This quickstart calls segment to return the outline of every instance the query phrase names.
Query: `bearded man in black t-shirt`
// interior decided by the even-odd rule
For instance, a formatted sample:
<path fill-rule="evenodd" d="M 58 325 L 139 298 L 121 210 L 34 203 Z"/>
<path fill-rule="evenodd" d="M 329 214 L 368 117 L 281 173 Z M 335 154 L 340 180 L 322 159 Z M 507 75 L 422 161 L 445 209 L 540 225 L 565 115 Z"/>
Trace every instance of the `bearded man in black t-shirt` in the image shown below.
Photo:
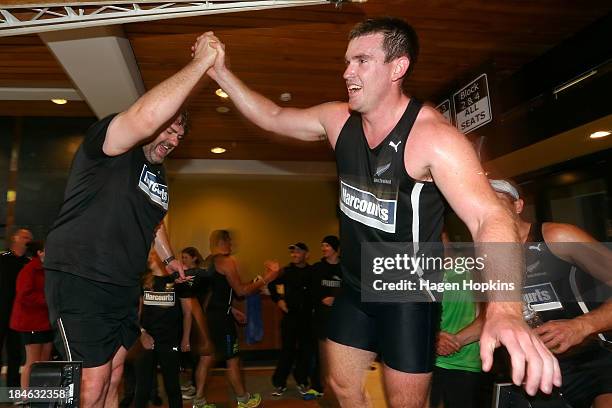
<path fill-rule="evenodd" d="M 140 294 L 139 273 L 146 268 L 147 256 L 152 243 L 169 272 L 179 272 L 181 281 L 185 279 L 182 263 L 174 258 L 162 220 L 168 208 L 168 192 L 163 164 L 165 157 L 177 147 L 187 130 L 186 116 L 178 112 L 187 97 L 213 63 L 215 53 L 204 53 L 212 41 L 201 35 L 192 49 L 192 61 L 177 73 L 149 91 L 124 112 L 104 118 L 89 129 L 74 158 L 60 214 L 47 238 L 46 257 L 46 298 L 49 305 L 50 317 L 58 333 L 58 346 L 67 360 L 83 360 L 81 399 L 82 406 L 100 407 L 117 404 L 117 387 L 122 377 L 123 363 L 128 350 L 140 334 L 137 318 L 137 307 Z"/>

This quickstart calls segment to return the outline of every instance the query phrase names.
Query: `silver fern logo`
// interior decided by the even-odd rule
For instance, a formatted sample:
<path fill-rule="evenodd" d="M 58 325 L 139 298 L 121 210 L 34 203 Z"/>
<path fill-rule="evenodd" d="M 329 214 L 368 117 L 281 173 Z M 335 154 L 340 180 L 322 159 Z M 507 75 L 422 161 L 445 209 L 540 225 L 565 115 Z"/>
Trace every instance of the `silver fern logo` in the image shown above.
<path fill-rule="evenodd" d="M 391 162 L 384 165 L 378 167 L 376 172 L 375 175 L 375 176 L 379 177 L 383 174 L 390 168 L 391 164 Z"/>

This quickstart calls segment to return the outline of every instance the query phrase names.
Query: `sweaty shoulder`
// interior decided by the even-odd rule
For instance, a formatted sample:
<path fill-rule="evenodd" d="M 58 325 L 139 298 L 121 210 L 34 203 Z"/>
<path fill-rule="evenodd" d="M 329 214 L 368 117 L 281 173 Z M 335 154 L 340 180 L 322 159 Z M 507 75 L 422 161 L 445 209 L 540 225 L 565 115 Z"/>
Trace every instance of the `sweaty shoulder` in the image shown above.
<path fill-rule="evenodd" d="M 577 226 L 571 224 L 547 222 L 542 224 L 542 232 L 544 239 L 547 243 L 579 242 L 593 242 L 594 238 L 589 234 Z"/>
<path fill-rule="evenodd" d="M 324 128 L 327 136 L 332 148 L 335 148 L 339 135 L 343 127 L 350 115 L 350 111 L 347 102 L 337 102 L 330 102 L 319 105 L 319 115 L 320 121 Z"/>
<path fill-rule="evenodd" d="M 430 170 L 432 163 L 436 162 L 437 158 L 441 155 L 445 156 L 448 149 L 453 149 L 457 146 L 464 149 L 466 145 L 471 147 L 465 136 L 447 121 L 442 114 L 432 107 L 426 105 L 421 108 L 414 124 L 407 141 L 405 153 L 405 161 L 407 170 L 411 177 L 423 181 L 431 181 Z"/>

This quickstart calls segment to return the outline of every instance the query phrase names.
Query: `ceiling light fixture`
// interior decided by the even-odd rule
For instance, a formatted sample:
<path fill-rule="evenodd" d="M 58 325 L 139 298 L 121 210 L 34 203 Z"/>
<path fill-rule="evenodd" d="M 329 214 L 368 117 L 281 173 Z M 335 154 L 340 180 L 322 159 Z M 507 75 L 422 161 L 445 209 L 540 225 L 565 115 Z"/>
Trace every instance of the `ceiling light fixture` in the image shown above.
<path fill-rule="evenodd" d="M 592 135 L 588 136 L 592 139 L 602 138 L 607 136 L 611 134 L 612 132 L 608 131 L 597 131 L 590 134 Z"/>
<path fill-rule="evenodd" d="M 216 95 L 222 98 L 229 98 L 229 96 L 223 89 L 219 88 L 215 91 L 215 93 Z"/>
<path fill-rule="evenodd" d="M 227 107 L 223 106 L 218 106 L 216 109 L 217 112 L 220 113 L 227 113 L 231 110 Z"/>
<path fill-rule="evenodd" d="M 211 152 L 215 154 L 221 154 L 227 151 L 225 150 L 227 149 L 220 147 L 215 147 L 211 149 Z"/>
<path fill-rule="evenodd" d="M 66 99 L 58 98 L 56 99 L 51 99 L 51 103 L 52 102 L 58 105 L 62 105 L 67 104 L 68 101 Z"/>

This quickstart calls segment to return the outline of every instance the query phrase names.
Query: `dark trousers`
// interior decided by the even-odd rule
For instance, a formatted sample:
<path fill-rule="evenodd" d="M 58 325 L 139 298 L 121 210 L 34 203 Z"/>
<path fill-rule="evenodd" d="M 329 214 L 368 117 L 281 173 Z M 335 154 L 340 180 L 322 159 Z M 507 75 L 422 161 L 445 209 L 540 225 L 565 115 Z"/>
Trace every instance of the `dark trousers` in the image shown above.
<path fill-rule="evenodd" d="M 136 390 L 136 377 L 134 361 L 126 360 L 124 364 L 123 377 L 123 396 L 119 405 L 121 407 L 126 407 L 131 405 L 134 399 Z M 152 401 L 159 396 L 157 376 L 154 374 L 151 389 L 150 400 Z"/>
<path fill-rule="evenodd" d="M 168 404 L 170 408 L 182 408 L 182 399 L 179 380 L 180 370 L 180 352 L 172 350 L 169 351 L 145 350 L 135 364 L 136 382 L 135 408 L 145 408 L 151 394 L 152 385 L 157 372 L 156 367 L 158 362 L 160 366 L 165 389 L 167 394 Z"/>
<path fill-rule="evenodd" d="M 308 385 L 308 374 L 310 370 L 311 348 L 312 339 L 310 317 L 306 315 L 288 313 L 284 315 L 281 324 L 281 330 L 282 346 L 278 363 L 273 375 L 272 380 L 274 387 L 285 386 L 287 379 L 293 368 L 293 375 L 297 384 Z"/>
<path fill-rule="evenodd" d="M 311 388 L 317 391 L 322 393 L 324 392 L 322 383 L 321 382 L 321 371 L 322 369 L 321 364 L 321 360 L 319 344 L 319 340 L 315 338 L 312 344 L 312 355 L 313 353 L 312 364 L 313 364 L 311 372 Z"/>
<path fill-rule="evenodd" d="M 0 354 L 3 346 L 6 345 L 7 361 L 7 366 L 6 387 L 20 387 L 20 375 L 19 370 L 25 354 L 23 345 L 19 333 L 13 330 L 8 327 L 8 322 L 4 323 L 0 323 Z M 0 360 L 0 366 L 2 365 Z"/>
<path fill-rule="evenodd" d="M 431 407 L 436 408 L 442 401 L 444 408 L 471 408 L 479 406 L 479 392 L 482 373 L 460 370 L 451 370 L 442 368 L 435 366 L 433 373 L 431 396 Z"/>

